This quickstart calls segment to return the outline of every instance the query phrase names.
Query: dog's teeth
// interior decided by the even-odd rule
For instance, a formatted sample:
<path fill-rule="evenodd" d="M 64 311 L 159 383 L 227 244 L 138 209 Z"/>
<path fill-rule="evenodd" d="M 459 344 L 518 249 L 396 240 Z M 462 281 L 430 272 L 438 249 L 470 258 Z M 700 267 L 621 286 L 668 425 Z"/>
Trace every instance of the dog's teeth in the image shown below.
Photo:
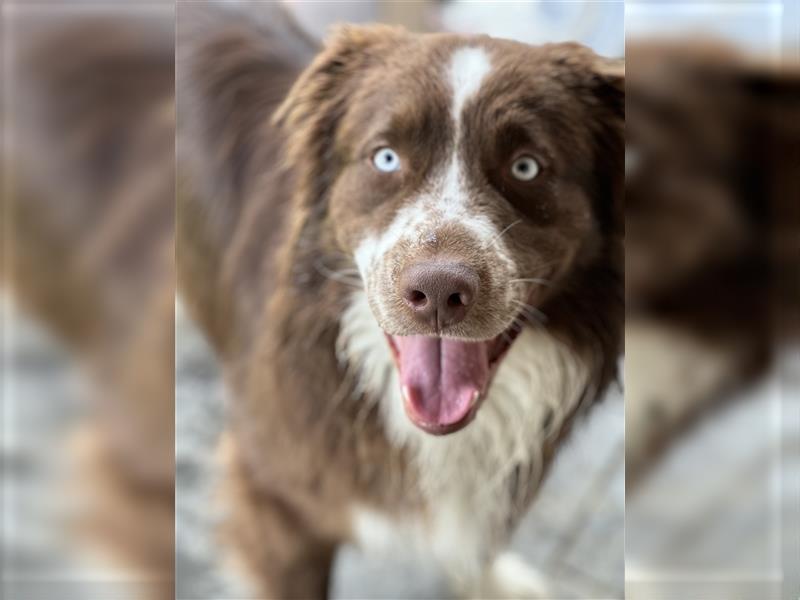
<path fill-rule="evenodd" d="M 406 403 L 410 403 L 411 394 L 410 391 L 409 387 L 407 385 L 403 385 L 401 389 L 401 391 L 403 398 Z"/>
<path fill-rule="evenodd" d="M 479 391 L 475 391 L 473 394 L 472 400 L 471 401 L 470 406 L 475 406 L 478 402 L 480 398 L 480 394 L 481 395 Z"/>

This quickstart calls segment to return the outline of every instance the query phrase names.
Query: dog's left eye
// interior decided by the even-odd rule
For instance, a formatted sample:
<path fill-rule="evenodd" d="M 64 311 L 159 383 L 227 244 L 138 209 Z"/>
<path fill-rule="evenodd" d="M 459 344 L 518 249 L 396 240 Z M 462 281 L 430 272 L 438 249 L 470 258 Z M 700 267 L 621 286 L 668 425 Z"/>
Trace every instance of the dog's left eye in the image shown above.
<path fill-rule="evenodd" d="M 512 165 L 511 172 L 515 179 L 522 181 L 531 181 L 539 174 L 539 166 L 536 160 L 532 156 L 525 155 L 516 159 Z"/>
<path fill-rule="evenodd" d="M 400 166 L 400 159 L 395 151 L 388 147 L 383 147 L 376 151 L 373 156 L 373 164 L 379 171 L 386 172 L 393 172 L 399 170 Z"/>

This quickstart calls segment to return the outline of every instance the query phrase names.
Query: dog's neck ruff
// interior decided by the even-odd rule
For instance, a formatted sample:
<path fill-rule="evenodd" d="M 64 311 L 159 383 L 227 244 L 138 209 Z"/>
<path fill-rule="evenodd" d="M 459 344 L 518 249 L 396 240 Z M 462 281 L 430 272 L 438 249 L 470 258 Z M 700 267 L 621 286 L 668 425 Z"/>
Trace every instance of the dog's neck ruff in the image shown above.
<path fill-rule="evenodd" d="M 520 512 L 523 493 L 538 485 L 543 466 L 542 450 L 548 437 L 557 435 L 568 416 L 576 409 L 588 382 L 589 368 L 578 355 L 541 328 L 523 331 L 500 366 L 486 399 L 474 421 L 461 431 L 440 438 L 424 432 L 413 424 L 404 411 L 400 383 L 387 341 L 370 310 L 365 291 L 354 292 L 350 305 L 342 314 L 336 354 L 343 367 L 355 375 L 358 393 L 364 395 L 365 401 L 377 403 L 386 434 L 391 444 L 407 453 L 422 496 L 436 528 L 463 516 L 462 527 L 468 522 L 484 531 L 476 537 L 504 530 L 507 517 Z M 510 479 L 515 472 L 528 479 L 518 483 L 519 498 L 511 493 Z"/>

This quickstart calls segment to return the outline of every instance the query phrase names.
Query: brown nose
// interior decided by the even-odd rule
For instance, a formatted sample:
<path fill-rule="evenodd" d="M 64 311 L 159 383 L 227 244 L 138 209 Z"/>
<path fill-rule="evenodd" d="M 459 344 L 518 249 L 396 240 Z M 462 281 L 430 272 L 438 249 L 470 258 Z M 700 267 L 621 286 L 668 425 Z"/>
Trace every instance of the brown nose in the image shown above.
<path fill-rule="evenodd" d="M 477 273 L 465 264 L 450 262 L 427 262 L 412 265 L 403 272 L 400 278 L 400 291 L 406 304 L 410 307 L 416 319 L 438 330 L 462 321 L 466 315 L 470 306 L 475 302 L 479 281 Z"/>

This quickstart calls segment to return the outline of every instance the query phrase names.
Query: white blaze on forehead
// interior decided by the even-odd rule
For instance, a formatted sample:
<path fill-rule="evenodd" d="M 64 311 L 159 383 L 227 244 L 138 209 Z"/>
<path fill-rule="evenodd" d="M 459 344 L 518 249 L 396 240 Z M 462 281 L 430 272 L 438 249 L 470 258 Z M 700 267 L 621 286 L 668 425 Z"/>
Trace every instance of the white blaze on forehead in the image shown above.
<path fill-rule="evenodd" d="M 436 199 L 433 207 L 439 221 L 457 221 L 473 231 L 484 242 L 495 234 L 494 227 L 486 217 L 475 214 L 466 207 L 469 194 L 465 167 L 459 155 L 458 147 L 461 141 L 460 128 L 461 115 L 466 102 L 478 92 L 483 81 L 491 68 L 489 56 L 485 49 L 477 47 L 464 47 L 456 50 L 451 57 L 448 74 L 452 93 L 452 114 L 455 126 L 455 133 L 452 141 L 453 145 L 450 157 L 443 175 L 436 183 L 433 195 Z"/>
<path fill-rule="evenodd" d="M 484 49 L 475 47 L 467 47 L 456 50 L 452 56 L 449 68 L 449 78 L 453 96 L 452 113 L 458 125 L 463 107 L 467 100 L 477 92 L 483 80 L 490 70 L 491 66 L 488 54 Z"/>
<path fill-rule="evenodd" d="M 455 127 L 450 155 L 439 174 L 431 180 L 427 188 L 411 203 L 399 210 L 391 224 L 383 232 L 371 232 L 360 244 L 355 255 L 356 263 L 364 279 L 378 261 L 402 239 L 420 243 L 435 235 L 435 228 L 447 222 L 456 222 L 474 234 L 477 241 L 491 251 L 489 244 L 497 237 L 496 227 L 486 215 L 478 213 L 469 207 L 470 192 L 467 179 L 466 167 L 459 155 L 458 148 L 461 138 L 459 126 L 464 104 L 478 92 L 483 81 L 491 69 L 489 54 L 485 49 L 477 47 L 463 47 L 454 51 L 449 62 L 447 73 L 452 95 L 452 111 Z"/>
<path fill-rule="evenodd" d="M 458 147 L 461 141 L 460 128 L 461 116 L 465 103 L 479 91 L 482 82 L 491 69 L 490 59 L 485 49 L 477 47 L 458 48 L 452 55 L 449 66 L 449 80 L 453 97 L 452 102 L 452 114 L 455 126 L 452 152 L 443 178 L 440 182 L 438 193 L 443 216 L 450 219 L 464 219 L 464 203 L 467 195 L 464 167 L 459 156 Z"/>

